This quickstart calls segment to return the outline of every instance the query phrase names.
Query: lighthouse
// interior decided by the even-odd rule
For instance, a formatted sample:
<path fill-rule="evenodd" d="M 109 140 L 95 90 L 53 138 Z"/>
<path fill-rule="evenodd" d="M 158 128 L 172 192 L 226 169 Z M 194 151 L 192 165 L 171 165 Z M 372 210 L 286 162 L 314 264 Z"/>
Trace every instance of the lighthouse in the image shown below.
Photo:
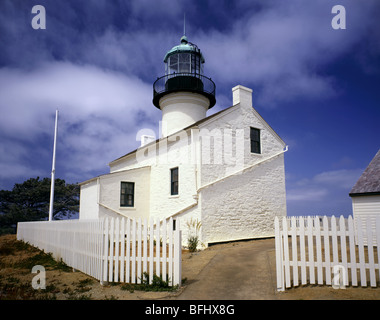
<path fill-rule="evenodd" d="M 165 75 L 156 79 L 153 85 L 153 104 L 162 111 L 162 131 L 161 133 L 163 137 L 173 134 L 185 128 L 206 117 L 206 112 L 215 105 L 215 86 L 214 82 L 203 74 L 203 66 L 205 62 L 204 56 L 198 47 L 189 41 L 185 34 L 181 37 L 179 45 L 175 46 L 167 52 L 164 58 L 165 70 Z"/>

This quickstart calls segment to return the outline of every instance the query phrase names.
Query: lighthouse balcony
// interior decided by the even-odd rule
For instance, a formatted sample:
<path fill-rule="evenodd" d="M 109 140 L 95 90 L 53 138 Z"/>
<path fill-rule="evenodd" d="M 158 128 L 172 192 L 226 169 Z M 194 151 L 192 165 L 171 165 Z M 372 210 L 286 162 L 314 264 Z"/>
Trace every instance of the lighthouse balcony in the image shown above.
<path fill-rule="evenodd" d="M 171 93 L 183 91 L 188 92 L 192 92 L 200 94 L 208 98 L 210 102 L 209 108 L 215 105 L 215 83 L 209 78 L 199 74 L 189 73 L 172 73 L 159 78 L 154 82 L 153 87 L 153 104 L 158 108 L 160 108 L 159 104 L 159 100 L 165 95 Z"/>

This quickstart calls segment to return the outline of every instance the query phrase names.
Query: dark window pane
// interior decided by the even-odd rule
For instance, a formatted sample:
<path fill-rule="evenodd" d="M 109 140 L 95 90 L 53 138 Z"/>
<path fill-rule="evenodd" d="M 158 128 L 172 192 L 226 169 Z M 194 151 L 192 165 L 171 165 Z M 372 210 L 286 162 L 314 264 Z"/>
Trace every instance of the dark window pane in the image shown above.
<path fill-rule="evenodd" d="M 174 168 L 172 169 L 171 170 L 171 195 L 178 195 L 178 168 Z"/>
<path fill-rule="evenodd" d="M 251 152 L 254 153 L 261 153 L 260 133 L 260 130 L 255 128 L 250 128 L 250 132 L 251 148 Z"/>
<path fill-rule="evenodd" d="M 134 182 L 121 182 L 121 187 L 120 202 L 120 206 L 127 207 L 133 207 L 134 205 Z"/>

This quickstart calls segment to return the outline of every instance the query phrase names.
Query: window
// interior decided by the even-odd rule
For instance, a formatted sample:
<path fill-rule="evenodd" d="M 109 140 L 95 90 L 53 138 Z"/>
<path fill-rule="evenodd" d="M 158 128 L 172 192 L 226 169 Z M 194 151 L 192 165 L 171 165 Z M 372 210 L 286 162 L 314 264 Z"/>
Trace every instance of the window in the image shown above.
<path fill-rule="evenodd" d="M 171 195 L 178 195 L 178 167 L 176 168 L 171 169 Z"/>
<path fill-rule="evenodd" d="M 261 153 L 261 149 L 260 134 L 260 129 L 252 128 L 251 126 L 250 131 L 251 150 L 251 153 Z"/>
<path fill-rule="evenodd" d="M 174 55 L 169 57 L 169 74 L 176 73 L 178 73 L 178 56 L 176 55 Z"/>
<path fill-rule="evenodd" d="M 182 73 L 189 73 L 190 71 L 190 65 L 191 67 L 190 59 L 190 54 L 186 53 L 181 53 L 183 54 L 179 54 L 179 72 Z"/>
<path fill-rule="evenodd" d="M 120 204 L 121 207 L 133 207 L 134 205 L 134 182 L 121 182 Z"/>

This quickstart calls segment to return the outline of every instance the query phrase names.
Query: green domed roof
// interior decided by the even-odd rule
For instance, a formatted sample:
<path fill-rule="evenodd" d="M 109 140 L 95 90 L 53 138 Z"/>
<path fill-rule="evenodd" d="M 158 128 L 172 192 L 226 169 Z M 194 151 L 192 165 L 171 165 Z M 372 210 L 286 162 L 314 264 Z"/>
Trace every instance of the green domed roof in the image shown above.
<path fill-rule="evenodd" d="M 201 59 L 201 63 L 202 63 L 206 62 L 201 52 L 197 47 L 196 45 L 189 43 L 187 38 L 185 35 L 181 37 L 181 44 L 173 47 L 170 51 L 167 52 L 164 58 L 164 62 L 166 63 L 169 56 L 179 53 L 195 53 L 200 55 Z"/>

